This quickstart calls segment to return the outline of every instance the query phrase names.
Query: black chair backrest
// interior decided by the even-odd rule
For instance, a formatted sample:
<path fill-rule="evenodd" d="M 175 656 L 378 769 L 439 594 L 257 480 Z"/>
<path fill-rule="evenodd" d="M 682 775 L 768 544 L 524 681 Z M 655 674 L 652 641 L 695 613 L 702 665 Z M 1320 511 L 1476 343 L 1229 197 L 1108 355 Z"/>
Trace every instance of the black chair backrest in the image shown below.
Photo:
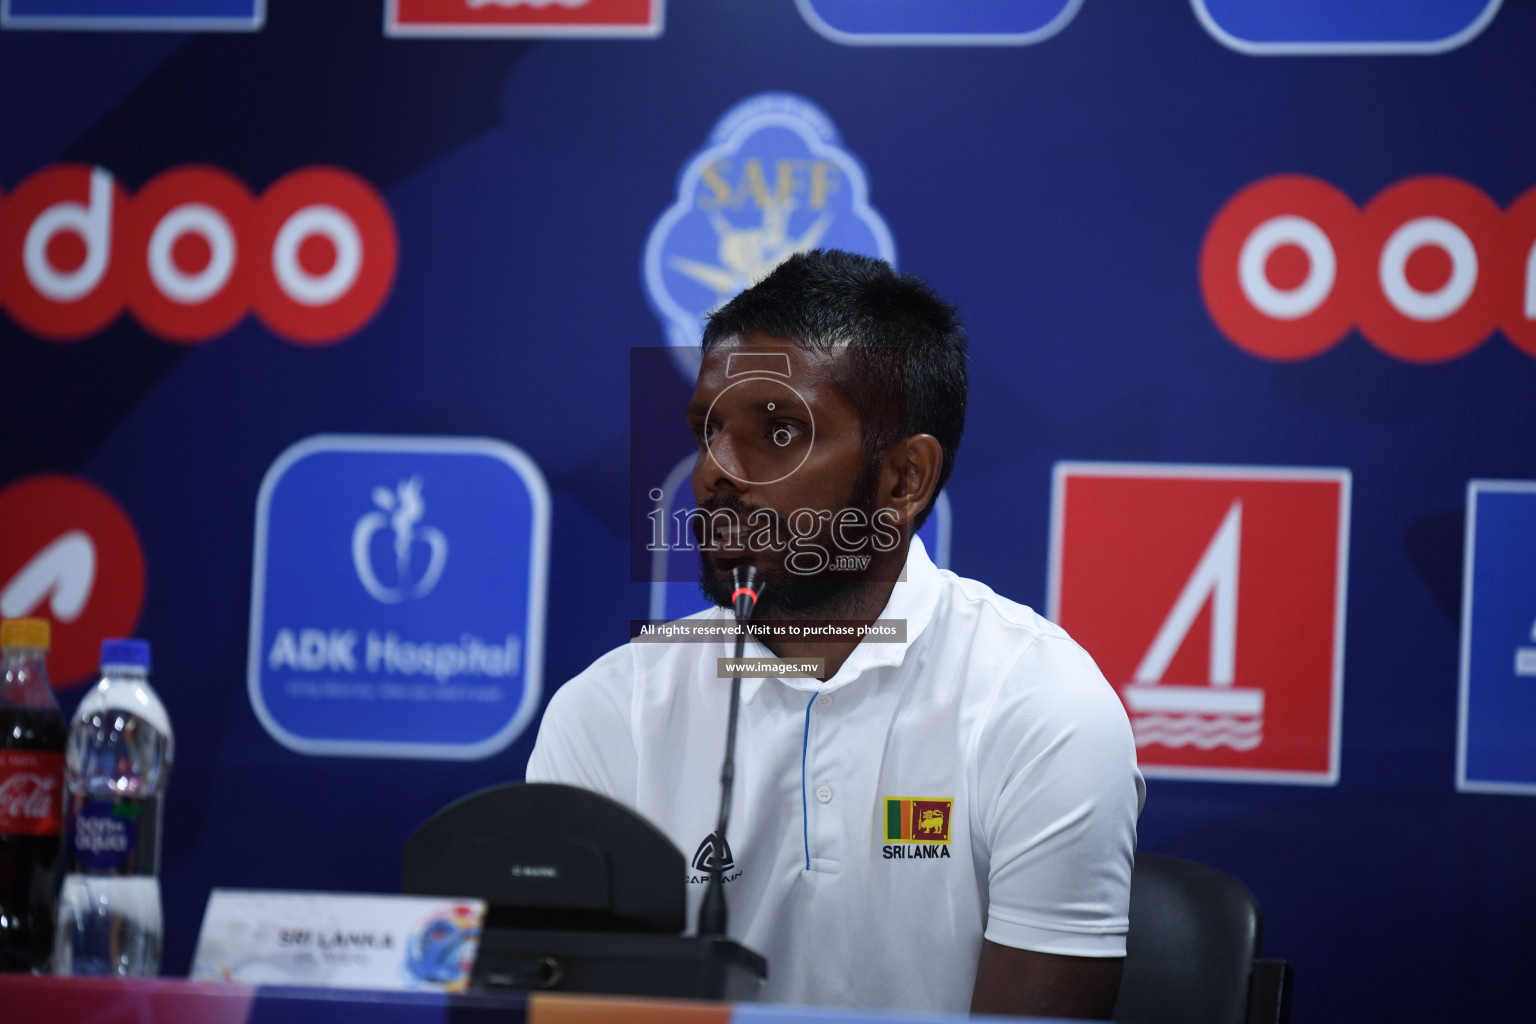
<path fill-rule="evenodd" d="M 1243 1024 L 1247 1016 L 1250 974 L 1262 943 L 1262 913 L 1250 890 L 1237 878 L 1203 864 L 1156 854 L 1138 853 L 1133 869 L 1125 966 L 1113 1019 L 1122 1024 Z"/>

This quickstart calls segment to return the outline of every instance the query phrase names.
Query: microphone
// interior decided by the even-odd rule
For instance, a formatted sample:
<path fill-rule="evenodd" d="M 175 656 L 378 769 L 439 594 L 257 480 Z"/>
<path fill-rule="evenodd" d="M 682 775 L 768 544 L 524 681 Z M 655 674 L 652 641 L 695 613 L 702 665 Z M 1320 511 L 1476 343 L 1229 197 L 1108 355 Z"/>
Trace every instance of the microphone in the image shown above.
<path fill-rule="evenodd" d="M 764 586 L 762 574 L 756 567 L 749 565 L 741 565 L 733 568 L 732 573 L 733 592 L 732 597 L 733 610 L 738 623 L 744 623 L 751 619 L 755 611 L 756 605 Z"/>
<path fill-rule="evenodd" d="M 723 867 L 726 831 L 730 814 L 734 776 L 734 752 L 739 706 L 741 677 L 733 676 L 731 684 L 725 754 L 721 772 L 721 798 L 708 885 L 699 911 L 697 932 L 700 937 L 725 936 L 727 924 L 727 912 L 723 889 Z M 753 616 L 765 585 L 760 571 L 751 565 L 739 565 L 732 569 L 732 606 L 739 629 L 736 637 L 735 657 L 738 662 L 743 658 L 747 623 Z"/>

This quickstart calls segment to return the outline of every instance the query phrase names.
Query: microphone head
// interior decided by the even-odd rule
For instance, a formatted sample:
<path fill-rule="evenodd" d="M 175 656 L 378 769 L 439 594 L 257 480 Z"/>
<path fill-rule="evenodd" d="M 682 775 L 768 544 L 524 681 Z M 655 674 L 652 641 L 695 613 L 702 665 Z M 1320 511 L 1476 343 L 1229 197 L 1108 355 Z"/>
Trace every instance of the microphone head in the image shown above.
<path fill-rule="evenodd" d="M 743 621 L 752 617 L 765 586 L 761 572 L 756 567 L 744 564 L 732 568 L 732 604 L 736 618 Z"/>

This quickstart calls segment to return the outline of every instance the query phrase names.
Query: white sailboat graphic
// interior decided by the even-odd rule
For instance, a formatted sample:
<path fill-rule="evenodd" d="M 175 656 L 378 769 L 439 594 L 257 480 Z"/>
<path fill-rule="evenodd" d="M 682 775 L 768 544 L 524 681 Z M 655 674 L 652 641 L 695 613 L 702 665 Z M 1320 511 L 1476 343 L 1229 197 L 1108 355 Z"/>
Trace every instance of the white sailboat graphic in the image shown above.
<path fill-rule="evenodd" d="M 1158 745 L 1175 748 L 1191 745 L 1206 751 L 1222 746 L 1245 752 L 1261 744 L 1265 690 L 1235 686 L 1237 612 L 1242 506 L 1240 499 L 1232 503 L 1134 673 L 1134 681 L 1121 687 L 1138 746 Z M 1164 684 L 1164 675 L 1207 600 L 1212 606 L 1208 685 Z"/>

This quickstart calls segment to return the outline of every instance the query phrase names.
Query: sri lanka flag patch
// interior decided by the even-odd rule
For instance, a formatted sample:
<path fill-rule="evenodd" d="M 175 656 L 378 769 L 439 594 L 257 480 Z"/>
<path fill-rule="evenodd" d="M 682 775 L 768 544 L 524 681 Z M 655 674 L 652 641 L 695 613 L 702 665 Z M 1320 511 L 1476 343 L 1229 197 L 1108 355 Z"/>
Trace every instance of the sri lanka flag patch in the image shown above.
<path fill-rule="evenodd" d="M 885 819 L 885 842 L 890 843 L 925 843 L 948 844 L 950 840 L 950 827 L 953 799 L 935 798 L 885 797 L 884 801 Z"/>

